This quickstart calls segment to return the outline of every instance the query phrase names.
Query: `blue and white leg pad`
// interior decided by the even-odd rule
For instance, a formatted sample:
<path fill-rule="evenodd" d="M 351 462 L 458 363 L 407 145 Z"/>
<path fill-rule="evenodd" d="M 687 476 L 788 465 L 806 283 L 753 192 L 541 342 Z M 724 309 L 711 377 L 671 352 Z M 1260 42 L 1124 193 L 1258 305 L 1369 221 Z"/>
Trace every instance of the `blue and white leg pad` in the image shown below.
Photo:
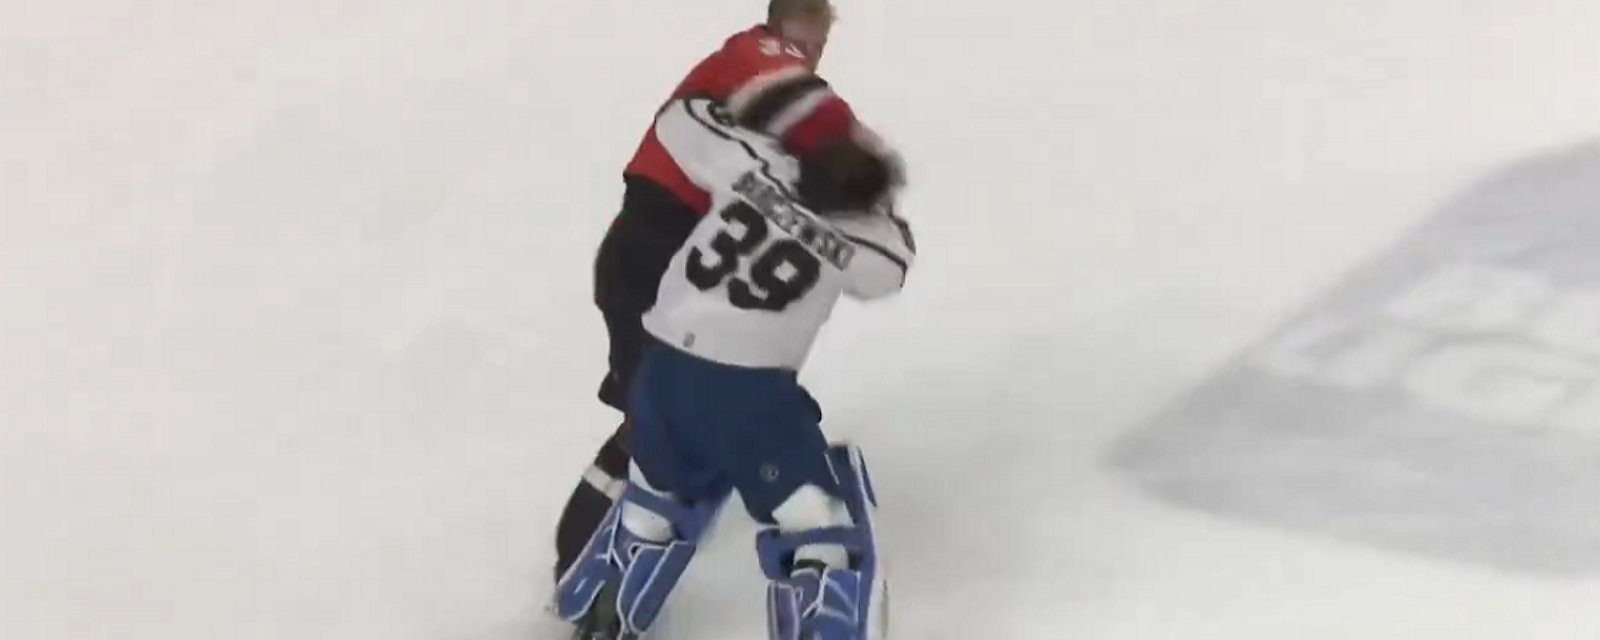
<path fill-rule="evenodd" d="M 769 637 L 774 640 L 879 640 L 886 631 L 886 583 L 879 567 L 872 519 L 877 500 L 860 449 L 849 445 L 832 447 L 827 454 L 841 493 L 854 525 L 784 534 L 774 529 L 758 534 L 757 548 L 763 570 L 769 579 L 768 596 Z M 792 560 L 798 548 L 815 544 L 836 544 L 844 547 L 850 555 L 850 568 L 803 568 L 797 571 Z"/>
<path fill-rule="evenodd" d="M 614 606 L 626 632 L 639 635 L 648 631 L 697 550 L 697 541 L 716 516 L 718 503 L 685 506 L 630 484 L 591 539 L 579 559 L 557 585 L 556 606 L 558 616 L 575 624 L 588 615 L 595 606 Z M 640 539 L 621 525 L 621 512 L 625 504 L 632 504 L 662 516 L 672 523 L 676 537 L 667 543 Z M 599 596 L 608 585 L 614 586 L 617 595 L 614 603 L 598 603 Z"/>

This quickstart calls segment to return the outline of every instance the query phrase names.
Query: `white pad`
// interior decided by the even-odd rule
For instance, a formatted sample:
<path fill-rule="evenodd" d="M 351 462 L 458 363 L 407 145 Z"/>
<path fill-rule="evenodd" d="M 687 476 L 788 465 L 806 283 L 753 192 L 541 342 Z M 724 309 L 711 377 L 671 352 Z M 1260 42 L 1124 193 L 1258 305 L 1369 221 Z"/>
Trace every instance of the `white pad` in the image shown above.
<path fill-rule="evenodd" d="M 854 525 L 845 503 L 812 484 L 806 484 L 801 487 L 772 512 L 780 532 L 793 533 L 836 526 L 850 526 Z M 816 544 L 800 547 L 795 554 L 795 561 L 809 560 L 821 562 L 832 568 L 848 568 L 848 552 L 842 545 L 830 544 Z"/>
<path fill-rule="evenodd" d="M 653 542 L 664 543 L 673 540 L 674 536 L 672 523 L 668 518 L 631 502 L 623 502 L 620 524 L 637 537 Z M 649 484 L 642 472 L 636 464 L 630 464 L 630 481 L 636 488 L 661 498 L 672 499 L 670 493 L 659 491 Z"/>

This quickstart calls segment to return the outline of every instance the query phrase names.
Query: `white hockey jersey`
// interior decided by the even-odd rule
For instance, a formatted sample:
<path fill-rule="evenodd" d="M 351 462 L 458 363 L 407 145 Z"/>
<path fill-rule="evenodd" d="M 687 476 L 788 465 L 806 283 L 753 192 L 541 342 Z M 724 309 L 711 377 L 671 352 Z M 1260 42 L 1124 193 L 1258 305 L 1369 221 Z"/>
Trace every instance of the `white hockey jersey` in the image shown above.
<path fill-rule="evenodd" d="M 807 358 L 822 324 L 828 319 L 841 293 L 860 299 L 880 298 L 900 291 L 915 252 L 907 223 L 887 210 L 844 218 L 823 218 L 798 203 L 792 193 L 799 174 L 798 161 L 784 153 L 776 140 L 730 125 L 711 100 L 693 99 L 671 102 L 656 119 L 656 136 L 688 176 L 712 196 L 713 206 L 671 262 L 660 284 L 657 303 L 642 319 L 645 329 L 662 341 L 697 357 L 733 366 L 798 370 Z"/>

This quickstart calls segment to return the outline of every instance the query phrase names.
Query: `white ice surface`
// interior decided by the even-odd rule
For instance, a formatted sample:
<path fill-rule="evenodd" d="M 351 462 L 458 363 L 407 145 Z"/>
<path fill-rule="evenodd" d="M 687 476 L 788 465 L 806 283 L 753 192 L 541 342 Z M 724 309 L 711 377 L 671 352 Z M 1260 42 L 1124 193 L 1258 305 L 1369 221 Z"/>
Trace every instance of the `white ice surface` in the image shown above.
<path fill-rule="evenodd" d="M 552 524 L 585 459 L 616 419 L 591 399 L 604 359 L 603 331 L 588 298 L 591 252 L 620 199 L 619 172 L 654 108 L 687 66 L 762 10 L 754 0 L 375 1 L 0 0 L 0 638 L 22 640 L 544 640 Z M 1134 493 L 1103 467 L 1106 446 L 1481 172 L 1528 154 L 1591 140 L 1600 132 L 1600 5 L 1586 0 L 933 2 L 927 0 L 846 1 L 825 72 L 910 159 L 922 262 L 902 300 L 874 309 L 843 308 L 806 374 L 836 433 L 863 442 L 876 469 L 900 640 L 1589 639 L 1600 637 L 1600 582 L 1521 578 L 1174 510 Z M 730 517 L 662 628 L 662 640 L 760 638 L 760 587 L 744 522 Z"/>

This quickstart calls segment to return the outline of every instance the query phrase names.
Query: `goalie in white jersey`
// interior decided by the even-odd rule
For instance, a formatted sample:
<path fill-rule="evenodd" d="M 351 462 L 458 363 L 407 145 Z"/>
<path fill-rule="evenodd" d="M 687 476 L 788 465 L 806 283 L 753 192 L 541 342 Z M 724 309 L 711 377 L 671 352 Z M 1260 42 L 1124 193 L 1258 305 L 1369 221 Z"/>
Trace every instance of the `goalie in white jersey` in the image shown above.
<path fill-rule="evenodd" d="M 653 339 L 633 380 L 629 403 L 634 459 L 628 492 L 557 587 L 557 612 L 577 626 L 582 639 L 639 637 L 650 628 L 721 501 L 736 489 L 753 518 L 772 526 L 758 540 L 760 562 L 769 579 L 769 630 L 773 640 L 862 640 L 882 637 L 883 576 L 879 570 L 871 520 L 875 502 L 861 453 L 851 446 L 830 446 L 822 432 L 820 407 L 798 383 L 797 373 L 841 294 L 871 300 L 899 291 L 915 252 L 908 225 L 888 205 L 897 165 L 867 134 L 823 148 L 804 164 L 785 154 L 776 140 L 730 125 L 712 100 L 670 102 L 659 115 L 654 130 L 665 148 L 697 185 L 712 194 L 714 205 L 663 275 L 657 303 L 643 318 Z"/>

